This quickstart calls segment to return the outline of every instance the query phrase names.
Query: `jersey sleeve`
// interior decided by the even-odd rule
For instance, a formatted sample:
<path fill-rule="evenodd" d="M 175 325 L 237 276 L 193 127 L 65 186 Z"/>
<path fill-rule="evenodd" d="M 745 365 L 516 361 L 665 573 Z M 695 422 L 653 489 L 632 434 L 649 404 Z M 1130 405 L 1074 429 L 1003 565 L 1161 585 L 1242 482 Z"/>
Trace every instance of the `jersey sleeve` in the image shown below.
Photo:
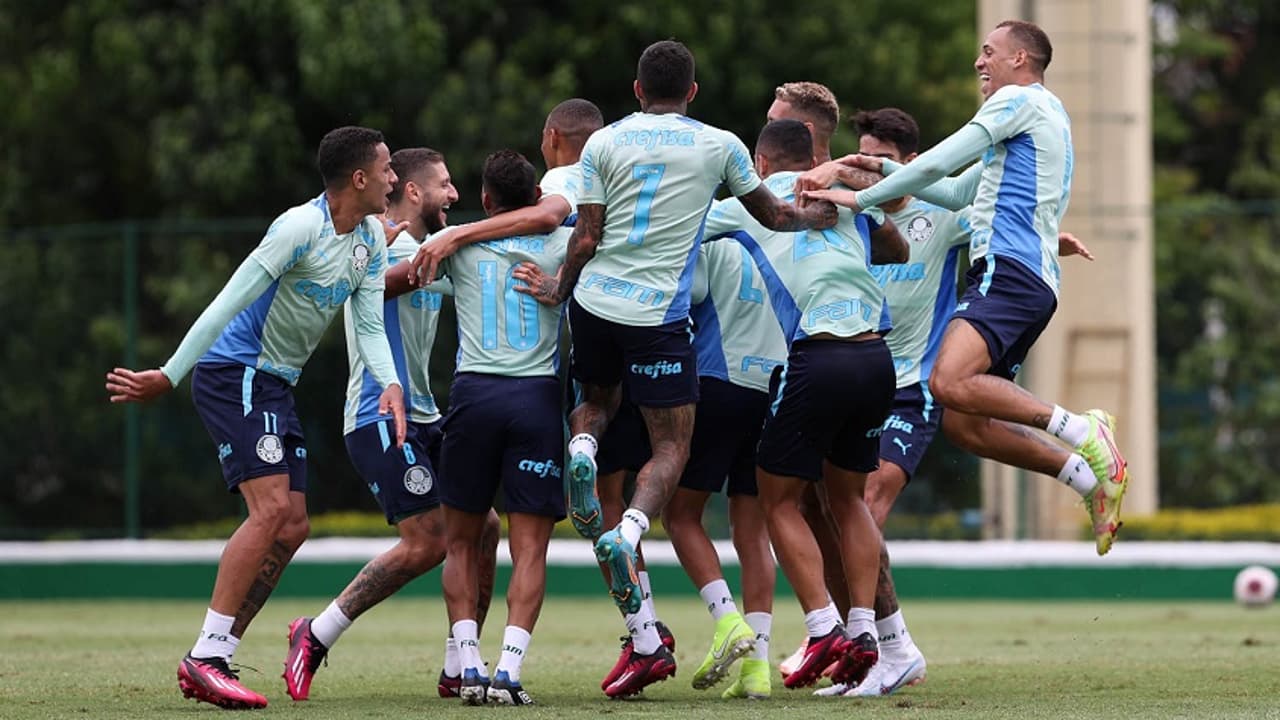
<path fill-rule="evenodd" d="M 1014 136 L 1026 130 L 1034 120 L 1035 111 L 1027 89 L 1019 85 L 1005 85 L 990 96 L 970 122 L 984 129 L 990 137 L 991 144 L 995 144 Z"/>
<path fill-rule="evenodd" d="M 379 295 L 385 290 L 385 276 L 388 265 L 388 248 L 385 231 L 383 224 L 375 219 L 366 218 L 364 222 L 370 227 L 369 232 L 373 239 L 370 249 L 370 254 L 361 287 L 376 290 Z"/>
<path fill-rule="evenodd" d="M 742 196 L 756 189 L 762 182 L 751 161 L 751 156 L 744 143 L 737 136 L 726 132 L 725 137 L 726 146 L 725 163 L 723 170 L 722 180 L 727 186 L 731 194 L 735 196 Z"/>
<path fill-rule="evenodd" d="M 581 180 L 579 172 L 569 166 L 550 169 L 543 177 L 540 186 L 543 197 L 558 195 L 564 198 L 568 203 L 571 210 L 577 206 L 581 189 Z"/>
<path fill-rule="evenodd" d="M 310 251 L 317 236 L 318 223 L 312 213 L 319 212 L 310 206 L 300 206 L 289 210 L 282 214 L 271 224 L 262 240 L 249 256 L 263 268 L 273 279 L 277 279 L 287 272 Z"/>
<path fill-rule="evenodd" d="M 885 214 L 882 209 L 877 206 L 873 206 L 860 212 L 867 217 L 871 231 L 878 230 L 885 222 Z"/>
<path fill-rule="evenodd" d="M 602 173 L 607 162 L 607 155 L 608 143 L 603 130 L 595 132 L 588 140 L 583 149 L 580 157 L 581 171 L 581 189 L 578 195 L 577 204 L 605 204 L 605 191 L 602 180 Z"/>
<path fill-rule="evenodd" d="M 744 209 L 740 201 L 733 199 L 715 201 L 707 213 L 703 237 L 708 240 L 712 239 L 717 236 L 744 229 L 742 214 Z"/>
<path fill-rule="evenodd" d="M 695 305 L 703 302 L 709 293 L 709 273 L 708 264 L 711 260 L 709 248 L 706 244 L 699 247 L 699 256 L 696 262 L 693 281 L 690 292 L 690 302 Z"/>
<path fill-rule="evenodd" d="M 966 246 L 970 243 L 972 228 L 970 218 L 971 208 L 967 207 L 948 216 L 950 221 L 947 226 L 947 231 L 946 241 L 948 246 Z"/>

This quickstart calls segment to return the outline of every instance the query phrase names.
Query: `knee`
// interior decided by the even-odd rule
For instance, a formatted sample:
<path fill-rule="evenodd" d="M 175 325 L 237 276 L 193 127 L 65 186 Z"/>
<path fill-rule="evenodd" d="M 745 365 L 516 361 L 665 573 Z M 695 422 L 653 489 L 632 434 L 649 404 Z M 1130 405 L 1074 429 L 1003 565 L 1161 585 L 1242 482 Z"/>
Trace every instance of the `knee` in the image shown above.
<path fill-rule="evenodd" d="M 406 544 L 405 549 L 408 564 L 413 571 L 419 574 L 425 573 L 442 563 L 446 555 L 446 549 L 442 538 L 425 538 L 421 540 Z"/>
<path fill-rule="evenodd" d="M 247 522 L 257 526 L 268 532 L 273 537 L 281 537 L 287 527 L 293 519 L 291 507 L 287 497 L 266 496 L 258 498 L 249 508 Z"/>
<path fill-rule="evenodd" d="M 292 551 L 296 551 L 308 537 L 310 532 L 310 525 L 309 518 L 305 513 L 291 516 L 285 522 L 277 536 L 278 541 Z"/>
<path fill-rule="evenodd" d="M 950 407 L 959 402 L 960 386 L 959 378 L 948 372 L 939 372 L 936 367 L 928 381 L 928 389 L 937 401 L 945 407 Z"/>

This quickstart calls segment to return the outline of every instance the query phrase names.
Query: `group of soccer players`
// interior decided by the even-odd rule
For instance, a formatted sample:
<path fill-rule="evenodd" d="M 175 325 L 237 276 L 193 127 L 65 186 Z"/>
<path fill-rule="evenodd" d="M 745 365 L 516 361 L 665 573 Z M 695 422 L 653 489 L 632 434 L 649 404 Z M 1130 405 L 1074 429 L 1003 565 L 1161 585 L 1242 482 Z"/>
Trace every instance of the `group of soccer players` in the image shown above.
<path fill-rule="evenodd" d="M 344 433 L 351 460 L 400 536 L 397 545 L 370 561 L 320 614 L 291 623 L 284 675 L 289 696 L 303 701 L 328 650 L 362 613 L 446 559 L 442 579 L 450 626 L 438 691 L 469 703 L 529 704 L 520 673 L 545 595 L 547 546 L 555 523 L 567 516 L 593 548 L 628 631 L 621 655 L 600 686 L 608 697 L 627 697 L 675 673 L 674 636 L 658 619 L 639 547 L 652 518 L 659 517 L 715 621 L 711 647 L 691 682 L 707 689 L 741 668 L 723 697 L 765 699 L 773 689 L 768 657 L 776 556 L 804 611 L 807 640 L 780 668 L 788 689 L 832 677 L 827 695 L 881 695 L 924 678 L 925 664 L 898 607 L 880 527 L 938 428 L 974 453 L 1055 477 L 1085 497 L 1101 555 L 1111 546 L 1128 477 L 1109 414 L 1094 410 L 1080 415 L 1032 396 L 1011 381 L 1058 304 L 1059 254 L 1090 254 L 1058 227 L 1069 198 L 1072 158 L 1069 120 L 1059 100 L 1041 85 L 1052 51 L 1043 30 L 1010 20 L 987 35 L 975 65 L 986 101 L 969 124 L 917 157 L 918 129 L 909 114 L 891 107 L 856 115 L 860 153 L 832 161 L 829 147 L 841 115 L 835 97 L 817 82 L 779 86 L 752 155 L 737 137 L 686 116 L 697 90 L 692 54 L 675 40 L 653 43 L 640 58 L 634 89 L 641 110 L 607 126 L 595 104 L 577 98 L 560 103 L 545 120 L 541 149 L 548 170 L 539 183 L 529 160 L 505 149 L 488 156 L 481 181 L 486 220 L 449 228 L 446 212 L 458 198 L 442 154 L 424 147 L 390 151 L 378 131 L 346 126 L 324 136 L 317 155 L 325 192 L 278 217 L 161 369 L 107 373 L 112 402 L 149 400 L 170 390 L 191 372 L 194 403 L 214 442 L 229 491 L 243 495 L 249 515 L 225 545 L 202 631 L 177 670 L 183 695 L 226 708 L 265 708 L 267 699 L 242 685 L 230 664 L 238 642 L 308 533 L 305 446 L 291 390 L 329 321 L 343 306 L 350 366 Z M 507 513 L 512 568 L 501 654 L 490 676 L 478 642 L 491 598 L 499 523 L 495 506 Z M 428 362 L 445 293 L 458 308 L 459 348 L 448 413 L 441 414 L 430 391 Z M 734 545 L 743 569 L 740 612 L 700 518 L 710 493 L 728 490 Z M 572 339 L 571 402 L 561 385 L 558 346 L 564 316 Z M 957 304 L 958 250 L 967 244 L 971 266 Z M 624 500 L 622 477 L 635 471 L 635 494 Z"/>

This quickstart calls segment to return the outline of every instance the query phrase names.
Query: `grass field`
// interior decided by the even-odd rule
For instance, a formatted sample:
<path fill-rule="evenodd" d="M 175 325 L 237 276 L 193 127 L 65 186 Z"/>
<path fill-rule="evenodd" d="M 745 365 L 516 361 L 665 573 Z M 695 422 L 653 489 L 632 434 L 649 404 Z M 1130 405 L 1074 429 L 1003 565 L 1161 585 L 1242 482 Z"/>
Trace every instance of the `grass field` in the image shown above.
<path fill-rule="evenodd" d="M 690 598 L 659 600 L 659 613 L 677 634 L 680 669 L 676 678 L 649 688 L 642 700 L 608 701 L 599 690 L 599 679 L 616 659 L 621 622 L 606 599 L 593 602 L 549 598 L 522 679 L 539 705 L 532 708 L 469 708 L 435 697 L 435 679 L 441 665 L 444 607 L 438 600 L 394 599 L 360 619 L 331 654 L 330 665 L 320 670 L 309 703 L 291 703 L 280 678 L 286 624 L 293 616 L 318 612 L 325 600 L 269 602 L 240 647 L 236 660 L 262 669 L 242 673 L 245 683 L 268 696 L 271 704 L 261 715 L 318 720 L 337 718 L 488 717 L 511 712 L 529 718 L 716 718 L 812 717 L 831 712 L 857 718 L 1160 718 L 1280 718 L 1280 608 L 1249 612 L 1229 604 L 911 602 L 906 609 L 911 629 L 929 661 L 928 682 L 890 697 L 856 701 L 820 698 L 776 686 L 768 702 L 721 701 L 717 692 L 698 693 L 687 685 L 710 637 L 711 624 L 700 602 Z M 204 609 L 200 602 L 0 602 L 0 718 L 209 718 L 222 711 L 181 698 L 175 680 L 176 663 L 195 635 Z M 774 662 L 795 648 L 802 628 L 797 607 L 789 601 L 778 608 L 772 652 Z M 504 612 L 497 610 L 481 643 L 487 659 L 495 660 Z"/>

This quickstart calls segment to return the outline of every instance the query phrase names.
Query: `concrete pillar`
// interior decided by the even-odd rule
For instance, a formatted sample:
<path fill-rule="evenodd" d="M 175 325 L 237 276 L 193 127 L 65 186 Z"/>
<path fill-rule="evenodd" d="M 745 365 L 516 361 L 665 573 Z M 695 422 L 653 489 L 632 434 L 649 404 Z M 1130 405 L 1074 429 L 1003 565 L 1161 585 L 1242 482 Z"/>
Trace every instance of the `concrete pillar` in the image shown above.
<path fill-rule="evenodd" d="M 1124 516 L 1155 512 L 1158 497 L 1152 197 L 1150 1 L 1146 0 L 978 0 L 979 40 L 1004 19 L 1023 19 L 1037 23 L 1047 32 L 1055 50 L 1045 84 L 1060 98 L 1071 116 L 1075 161 L 1072 197 L 1062 228 L 1085 240 L 1098 260 L 1063 259 L 1060 303 L 1055 317 L 1024 365 L 1020 382 L 1038 396 L 1076 411 L 1104 407 L 1118 417 L 1118 441 L 1130 464 L 1132 481 L 1124 506 Z M 1063 539 L 1079 538 L 1086 521 L 1077 495 L 1051 479 L 991 463 L 983 463 L 983 492 L 987 537 Z"/>

